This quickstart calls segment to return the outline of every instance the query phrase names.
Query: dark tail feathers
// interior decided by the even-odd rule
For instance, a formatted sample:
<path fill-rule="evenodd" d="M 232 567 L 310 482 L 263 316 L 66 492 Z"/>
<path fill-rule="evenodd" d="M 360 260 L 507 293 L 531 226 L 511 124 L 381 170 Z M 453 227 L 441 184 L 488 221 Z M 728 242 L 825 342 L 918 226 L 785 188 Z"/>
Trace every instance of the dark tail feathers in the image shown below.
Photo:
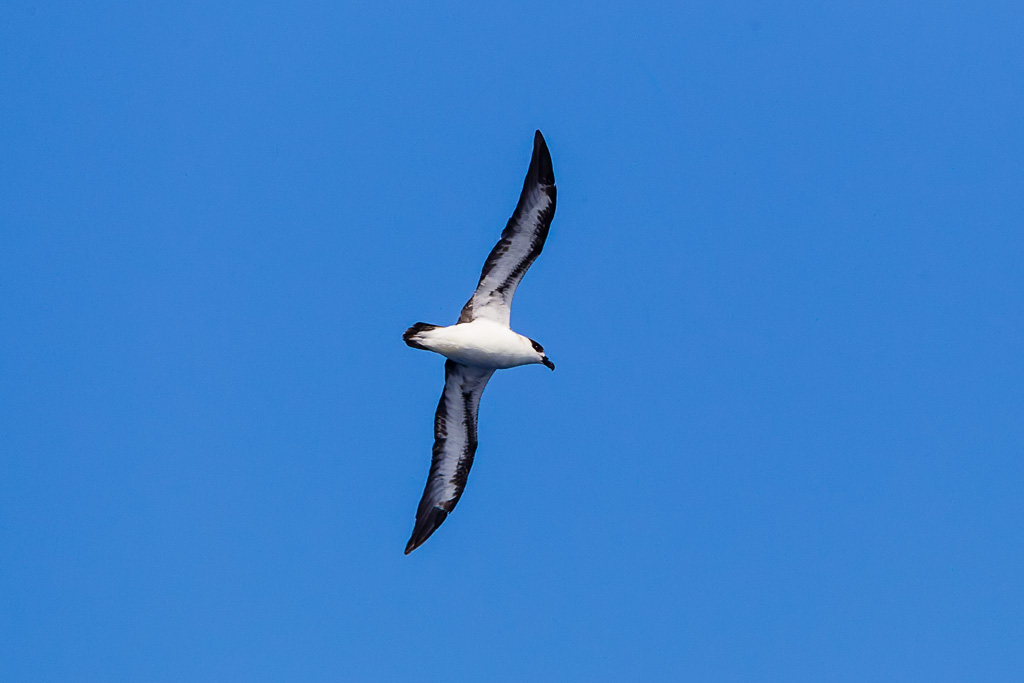
<path fill-rule="evenodd" d="M 439 326 L 421 322 L 417 322 L 403 333 L 403 339 L 408 346 L 419 349 L 425 350 L 429 350 L 416 340 L 416 336 L 424 332 L 435 329 Z"/>

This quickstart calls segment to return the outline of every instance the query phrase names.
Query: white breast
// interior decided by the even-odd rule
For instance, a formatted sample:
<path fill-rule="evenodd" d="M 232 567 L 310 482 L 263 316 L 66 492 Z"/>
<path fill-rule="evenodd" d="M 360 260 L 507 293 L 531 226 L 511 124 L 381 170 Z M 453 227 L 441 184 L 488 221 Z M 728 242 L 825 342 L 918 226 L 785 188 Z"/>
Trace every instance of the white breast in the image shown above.
<path fill-rule="evenodd" d="M 533 349 L 529 339 L 518 334 L 503 325 L 484 319 L 478 319 L 471 322 L 433 329 L 420 336 L 421 343 L 430 350 L 438 353 L 456 362 L 477 367 L 504 369 L 526 364 L 539 362 L 537 354 Z"/>

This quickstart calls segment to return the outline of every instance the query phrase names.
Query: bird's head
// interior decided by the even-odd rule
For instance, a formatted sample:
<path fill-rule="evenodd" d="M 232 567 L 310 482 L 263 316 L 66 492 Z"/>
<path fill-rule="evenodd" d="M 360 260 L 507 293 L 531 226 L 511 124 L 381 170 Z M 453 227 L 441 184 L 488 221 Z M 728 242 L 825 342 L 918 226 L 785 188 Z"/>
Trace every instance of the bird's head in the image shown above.
<path fill-rule="evenodd" d="M 530 342 L 534 351 L 536 352 L 537 358 L 535 362 L 540 363 L 552 370 L 556 369 L 553 362 L 547 357 L 542 346 L 537 342 L 531 339 Z"/>

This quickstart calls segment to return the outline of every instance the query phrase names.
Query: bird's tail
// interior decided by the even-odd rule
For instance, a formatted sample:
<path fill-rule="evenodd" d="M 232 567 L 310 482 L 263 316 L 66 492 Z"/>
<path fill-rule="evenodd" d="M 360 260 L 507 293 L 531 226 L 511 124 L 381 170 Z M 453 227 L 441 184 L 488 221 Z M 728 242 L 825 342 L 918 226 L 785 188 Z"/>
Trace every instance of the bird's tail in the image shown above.
<path fill-rule="evenodd" d="M 426 350 L 431 350 L 423 344 L 424 339 L 423 334 L 428 332 L 439 327 L 439 326 L 421 322 L 417 322 L 403 333 L 403 339 L 408 346 L 419 349 Z"/>

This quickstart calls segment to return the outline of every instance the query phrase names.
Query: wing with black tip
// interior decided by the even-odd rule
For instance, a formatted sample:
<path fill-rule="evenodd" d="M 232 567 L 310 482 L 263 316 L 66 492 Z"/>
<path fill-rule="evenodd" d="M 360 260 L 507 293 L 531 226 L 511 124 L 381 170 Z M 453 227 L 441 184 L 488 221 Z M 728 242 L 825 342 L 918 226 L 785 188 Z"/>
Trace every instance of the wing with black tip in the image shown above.
<path fill-rule="evenodd" d="M 481 395 L 494 370 L 466 366 L 447 359 L 445 366 L 445 386 L 435 414 L 435 438 L 431 468 L 423 496 L 418 507 L 414 530 L 405 550 L 407 555 L 421 545 L 444 521 L 447 516 L 455 507 L 464 489 L 477 446 L 477 416 Z"/>
<path fill-rule="evenodd" d="M 556 190 L 551 158 L 543 136 L 538 129 L 535 135 L 533 155 L 518 204 L 499 240 L 486 259 L 476 291 L 461 311 L 459 324 L 482 318 L 509 325 L 511 302 L 516 289 L 524 274 L 540 253 L 544 245 L 555 210 Z"/>

